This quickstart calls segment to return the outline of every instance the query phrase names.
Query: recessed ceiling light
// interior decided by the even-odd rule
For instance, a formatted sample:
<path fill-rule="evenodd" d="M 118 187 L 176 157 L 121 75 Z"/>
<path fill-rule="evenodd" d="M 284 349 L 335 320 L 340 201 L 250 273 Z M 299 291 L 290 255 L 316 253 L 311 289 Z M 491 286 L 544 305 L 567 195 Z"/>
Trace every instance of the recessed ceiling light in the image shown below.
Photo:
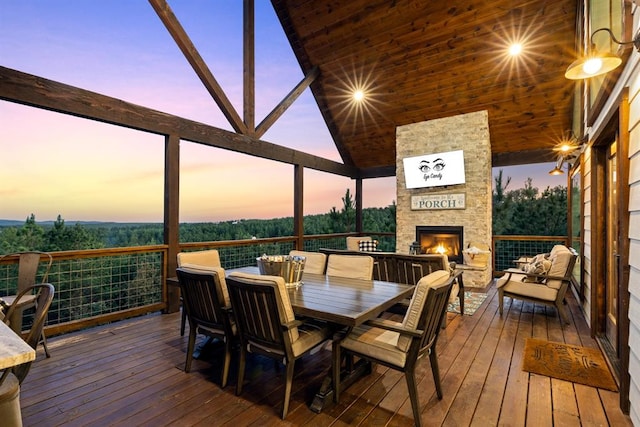
<path fill-rule="evenodd" d="M 356 90 L 353 95 L 354 100 L 357 101 L 361 101 L 363 100 L 365 95 L 363 91 L 361 90 Z"/>
<path fill-rule="evenodd" d="M 522 53 L 523 48 L 521 44 L 519 43 L 514 43 L 510 45 L 508 51 L 510 56 L 516 56 Z"/>

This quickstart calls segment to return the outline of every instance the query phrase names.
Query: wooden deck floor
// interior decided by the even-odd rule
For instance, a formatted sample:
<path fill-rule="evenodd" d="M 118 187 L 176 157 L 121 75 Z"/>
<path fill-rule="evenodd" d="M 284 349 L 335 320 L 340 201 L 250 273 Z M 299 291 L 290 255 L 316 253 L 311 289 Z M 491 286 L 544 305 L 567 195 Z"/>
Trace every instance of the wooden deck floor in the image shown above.
<path fill-rule="evenodd" d="M 397 372 L 376 365 L 374 372 L 345 391 L 339 405 L 331 403 L 320 415 L 311 411 L 308 405 L 330 367 L 330 351 L 326 350 L 304 357 L 297 366 L 288 417 L 284 422 L 278 416 L 282 403 L 283 369 L 275 370 L 273 362 L 255 358 L 249 360 L 250 366 L 242 396 L 235 396 L 235 363 L 227 388 L 219 388 L 220 374 L 216 355 L 195 361 L 191 373 L 183 373 L 187 337 L 179 337 L 179 314 L 156 314 L 49 339 L 52 358 L 46 359 L 41 349 L 22 387 L 21 399 L 24 426 L 100 426 L 111 425 L 138 426 L 285 425 L 335 426 L 352 425 L 413 425 L 413 420 L 404 378 Z M 596 346 L 573 298 L 569 298 L 571 324 L 562 328 L 555 310 L 518 301 L 507 306 L 504 317 L 499 317 L 495 286 L 487 290 L 489 296 L 473 317 L 450 314 L 447 328 L 441 333 L 438 348 L 444 399 L 437 400 L 428 360 L 421 362 L 419 388 L 423 425 L 472 426 L 508 425 L 513 426 L 631 426 L 629 418 L 621 413 L 616 393 L 521 371 L 522 350 L 527 336 L 587 346 Z"/>

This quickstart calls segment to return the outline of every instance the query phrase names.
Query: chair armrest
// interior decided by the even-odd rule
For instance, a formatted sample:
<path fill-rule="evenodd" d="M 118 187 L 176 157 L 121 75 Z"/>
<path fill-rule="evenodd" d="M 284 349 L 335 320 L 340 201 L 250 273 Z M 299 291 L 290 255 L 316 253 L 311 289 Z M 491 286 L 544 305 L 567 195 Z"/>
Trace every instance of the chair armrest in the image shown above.
<path fill-rule="evenodd" d="M 458 280 L 459 277 L 462 276 L 463 272 L 462 270 L 456 270 L 452 271 L 450 276 L 453 278 L 450 280 Z"/>
<path fill-rule="evenodd" d="M 542 276 L 545 277 L 547 279 L 556 280 L 567 281 L 571 281 L 571 276 Z"/>
<path fill-rule="evenodd" d="M 511 280 L 511 276 L 514 274 L 526 274 L 524 271 L 516 269 L 510 269 L 512 268 L 509 269 L 495 272 L 498 273 L 503 273 L 503 275 L 507 275 L 507 277 L 505 283 Z"/>
<path fill-rule="evenodd" d="M 283 330 L 286 331 L 290 330 L 296 327 L 300 326 L 304 324 L 305 323 L 301 321 L 296 319 L 294 320 L 286 323 L 282 323 L 281 325 Z"/>
<path fill-rule="evenodd" d="M 364 323 L 367 325 L 391 331 L 396 332 L 414 337 L 421 337 L 423 331 L 421 330 L 405 328 L 406 327 L 399 326 L 394 322 L 389 321 L 385 319 L 375 318 Z"/>
<path fill-rule="evenodd" d="M 568 281 L 572 280 L 570 276 L 551 276 L 543 274 L 528 273 L 523 272 L 519 273 L 527 277 L 548 280 L 553 280 Z M 543 283 L 538 283 L 541 284 L 545 284 Z"/>

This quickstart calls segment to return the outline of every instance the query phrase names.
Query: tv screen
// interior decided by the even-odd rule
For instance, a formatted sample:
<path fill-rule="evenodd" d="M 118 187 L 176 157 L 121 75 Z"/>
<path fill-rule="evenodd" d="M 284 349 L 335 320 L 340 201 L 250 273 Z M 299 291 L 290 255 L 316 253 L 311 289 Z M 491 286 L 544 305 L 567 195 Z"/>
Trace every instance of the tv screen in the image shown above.
<path fill-rule="evenodd" d="M 465 183 L 465 175 L 463 150 L 454 151 L 404 158 L 403 160 L 406 189 L 428 187 L 445 186 Z"/>

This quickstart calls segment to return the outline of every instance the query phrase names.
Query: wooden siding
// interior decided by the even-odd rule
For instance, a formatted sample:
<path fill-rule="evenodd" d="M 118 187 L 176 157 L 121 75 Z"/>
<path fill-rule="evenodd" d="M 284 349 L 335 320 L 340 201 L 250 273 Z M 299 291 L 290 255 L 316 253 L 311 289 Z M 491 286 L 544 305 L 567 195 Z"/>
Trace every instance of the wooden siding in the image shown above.
<path fill-rule="evenodd" d="M 344 391 L 340 404 L 330 404 L 319 415 L 309 410 L 309 403 L 330 367 L 330 352 L 325 349 L 301 359 L 296 368 L 289 414 L 284 422 L 278 416 L 282 401 L 283 369 L 275 369 L 272 361 L 252 357 L 243 395 L 235 396 L 235 363 L 226 389 L 219 388 L 220 368 L 215 351 L 207 358 L 194 361 L 191 374 L 183 373 L 187 337 L 179 337 L 179 313 L 150 315 L 49 339 L 50 359 L 45 359 L 41 349 L 22 388 L 21 400 L 25 426 L 147 425 L 151 426 L 174 425 L 188 426 L 205 425 L 307 425 L 311 426 L 376 425 L 405 426 L 413 423 L 405 382 L 400 374 L 377 365 L 372 373 Z M 571 324 L 563 328 L 554 309 L 522 302 L 506 303 L 504 317 L 499 316 L 495 286 L 490 286 L 488 298 L 473 316 L 448 315 L 448 322 L 437 343 L 444 396 L 443 400 L 437 400 L 428 361 L 422 361 L 418 371 L 419 392 L 423 422 L 428 425 L 537 425 L 592 425 L 631 426 L 630 419 L 618 409 L 618 393 L 602 390 L 521 371 L 522 355 L 525 338 L 532 337 L 596 347 L 576 301 L 570 294 L 568 299 Z"/>
<path fill-rule="evenodd" d="M 629 398 L 631 404 L 630 415 L 635 425 L 640 425 L 640 75 L 640 63 L 636 62 L 636 71 L 633 78 L 629 83 L 630 118 L 629 129 L 630 134 L 629 155 L 630 162 L 629 173 L 629 210 L 630 214 L 629 231 L 630 246 L 629 255 L 630 264 L 629 283 L 629 318 L 630 322 L 629 333 L 629 371 L 630 375 Z"/>
<path fill-rule="evenodd" d="M 628 328 L 622 331 L 622 340 L 628 339 L 628 342 L 622 342 L 623 350 L 628 343 L 628 359 L 621 361 L 622 375 L 627 374 L 628 399 L 623 399 L 622 403 L 629 406 L 629 412 L 634 425 L 640 425 L 640 225 L 640 56 L 634 49 L 626 60 L 606 98 L 602 103 L 603 107 L 595 117 L 591 117 L 591 127 L 587 129 L 590 142 L 597 141 L 606 130 L 619 107 L 623 133 L 628 130 L 628 135 L 621 135 L 621 141 L 628 137 L 628 163 L 629 172 L 628 183 L 622 182 L 627 188 L 622 188 L 621 197 L 628 197 L 629 226 L 628 233 L 629 254 L 628 277 L 628 320 L 625 313 L 621 313 L 620 322 L 628 322 Z M 591 208 L 593 204 L 600 203 L 603 195 L 592 189 L 597 182 L 599 172 L 595 167 L 599 162 L 594 158 L 599 154 L 587 149 L 585 157 L 584 199 L 585 295 L 583 310 L 590 325 L 596 325 L 598 320 L 592 316 L 598 311 L 596 297 L 598 277 L 602 277 L 600 260 L 605 256 L 603 247 L 598 244 L 597 234 L 598 226 L 597 221 L 603 221 L 602 217 L 595 216 Z M 629 34 L 637 34 L 640 29 L 640 10 L 637 0 L 633 6 L 625 2 L 632 14 L 633 29 Z M 628 96 L 629 107 L 627 124 L 626 117 L 625 96 Z M 622 303 L 627 295 L 621 295 Z M 628 337 L 623 336 L 628 331 Z"/>

